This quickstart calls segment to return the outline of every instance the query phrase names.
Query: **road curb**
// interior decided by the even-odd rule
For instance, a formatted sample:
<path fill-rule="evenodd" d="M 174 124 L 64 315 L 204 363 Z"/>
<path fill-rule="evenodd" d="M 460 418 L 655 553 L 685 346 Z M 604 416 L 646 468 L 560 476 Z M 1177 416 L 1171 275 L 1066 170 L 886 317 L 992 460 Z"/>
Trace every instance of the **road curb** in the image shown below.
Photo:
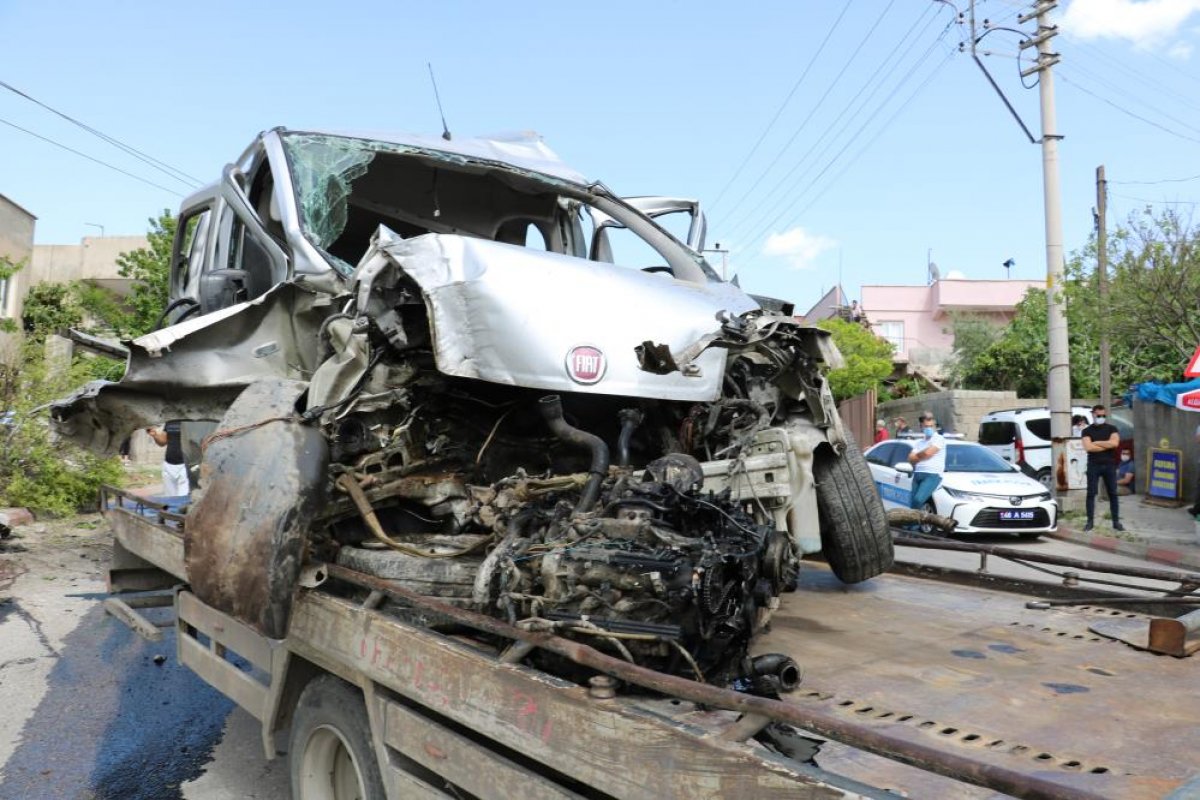
<path fill-rule="evenodd" d="M 1045 535 L 1057 539 L 1087 546 L 1096 549 L 1159 563 L 1192 570 L 1200 570 L 1200 546 L 1194 546 L 1184 543 L 1165 544 L 1152 541 L 1130 541 L 1101 533 L 1085 532 L 1065 527 L 1060 524 L 1057 531 Z"/>

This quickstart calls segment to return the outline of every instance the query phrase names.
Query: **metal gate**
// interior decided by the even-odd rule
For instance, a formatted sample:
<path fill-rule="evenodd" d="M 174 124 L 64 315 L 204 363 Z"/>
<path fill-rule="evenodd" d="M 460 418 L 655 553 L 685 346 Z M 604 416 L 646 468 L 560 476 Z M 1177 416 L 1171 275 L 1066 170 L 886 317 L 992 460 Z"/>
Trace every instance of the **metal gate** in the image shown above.
<path fill-rule="evenodd" d="M 875 417 L 877 400 L 876 391 L 872 389 L 864 393 L 838 403 L 838 410 L 842 420 L 844 428 L 852 434 L 863 450 L 869 447 L 874 442 Z"/>

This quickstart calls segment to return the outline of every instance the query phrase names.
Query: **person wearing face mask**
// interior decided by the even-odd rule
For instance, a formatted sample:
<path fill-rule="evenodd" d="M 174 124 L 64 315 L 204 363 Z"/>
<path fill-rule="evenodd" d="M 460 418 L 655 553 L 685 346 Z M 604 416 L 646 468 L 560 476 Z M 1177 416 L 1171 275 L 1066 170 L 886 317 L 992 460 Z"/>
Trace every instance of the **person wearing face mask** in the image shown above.
<path fill-rule="evenodd" d="M 914 446 L 908 457 L 909 463 L 913 464 L 913 477 L 910 498 L 910 508 L 921 510 L 940 484 L 945 467 L 945 440 L 937 431 L 932 411 L 924 411 L 918 420 L 925 438 Z"/>
<path fill-rule="evenodd" d="M 1128 495 L 1136 492 L 1135 481 L 1135 470 L 1134 463 L 1130 454 L 1127 450 L 1120 453 L 1120 462 L 1117 468 L 1117 481 L 1118 493 L 1122 495 Z"/>
<path fill-rule="evenodd" d="M 1119 505 L 1117 487 L 1117 469 L 1120 437 L 1116 427 L 1108 423 L 1106 409 L 1104 405 L 1097 405 L 1092 408 L 1093 423 L 1082 431 L 1083 448 L 1088 455 L 1087 468 L 1087 488 L 1085 505 L 1087 518 L 1084 531 L 1091 531 L 1094 526 L 1094 506 L 1099 484 L 1103 479 L 1109 498 L 1113 530 L 1125 531 L 1119 520 Z"/>

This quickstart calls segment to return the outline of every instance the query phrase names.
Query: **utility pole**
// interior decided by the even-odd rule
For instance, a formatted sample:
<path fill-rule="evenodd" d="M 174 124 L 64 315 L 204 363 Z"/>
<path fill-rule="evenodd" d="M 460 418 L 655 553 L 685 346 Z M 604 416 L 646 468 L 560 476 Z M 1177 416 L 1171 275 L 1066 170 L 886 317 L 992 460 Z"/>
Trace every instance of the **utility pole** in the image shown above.
<path fill-rule="evenodd" d="M 1107 308 L 1108 282 L 1106 240 L 1106 199 L 1107 189 L 1104 165 L 1099 165 L 1096 171 L 1097 210 L 1096 215 L 1097 259 L 1097 273 L 1100 315 L 1099 320 L 1100 341 L 1099 346 L 1100 391 L 1099 402 L 1107 407 L 1111 398 L 1111 379 L 1110 346 L 1107 328 Z"/>
<path fill-rule="evenodd" d="M 1049 22 L 1049 13 L 1057 7 L 1057 0 L 1039 0 L 1033 11 L 1017 18 L 1020 25 L 1036 19 L 1037 29 L 1033 37 L 1019 43 L 1020 50 L 1037 47 L 1037 64 L 1020 72 L 1023 78 L 1037 74 L 1039 86 L 1045 222 L 1048 319 L 1048 348 L 1049 364 L 1047 392 L 1051 415 L 1051 432 L 1054 472 L 1058 473 L 1057 466 L 1065 462 L 1065 443 L 1071 432 L 1071 406 L 1068 333 L 1063 290 L 1064 267 L 1058 148 L 1060 137 L 1057 128 L 1052 68 L 1062 59 L 1050 49 L 1050 42 L 1059 30 Z"/>
<path fill-rule="evenodd" d="M 727 258 L 729 251 L 727 248 L 723 249 L 718 241 L 712 249 L 704 249 L 702 253 L 720 253 L 722 257 L 721 268 L 721 277 L 723 281 L 727 279 Z"/>

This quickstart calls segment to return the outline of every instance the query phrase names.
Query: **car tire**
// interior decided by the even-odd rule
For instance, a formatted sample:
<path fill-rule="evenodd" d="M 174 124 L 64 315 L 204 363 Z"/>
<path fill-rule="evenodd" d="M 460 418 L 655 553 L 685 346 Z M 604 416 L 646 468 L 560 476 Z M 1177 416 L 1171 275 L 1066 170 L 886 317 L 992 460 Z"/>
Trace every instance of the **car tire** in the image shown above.
<path fill-rule="evenodd" d="M 919 532 L 924 535 L 944 535 L 930 523 L 920 523 L 918 526 Z M 930 500 L 924 504 L 921 510 L 926 513 L 937 515 L 937 510 L 935 504 Z"/>
<path fill-rule="evenodd" d="M 1050 467 L 1046 467 L 1038 471 L 1034 477 L 1044 486 L 1049 490 L 1053 491 L 1055 488 Z"/>
<path fill-rule="evenodd" d="M 852 436 L 846 432 L 847 447 L 840 457 L 829 448 L 822 448 L 817 454 L 814 464 L 822 548 L 826 560 L 835 576 L 844 583 L 858 583 L 887 571 L 892 565 L 894 558 L 894 546 L 886 514 L 867 463 Z"/>
<path fill-rule="evenodd" d="M 359 796 L 365 800 L 384 800 L 385 792 L 373 745 L 367 713 L 362 692 L 330 674 L 313 679 L 303 690 L 295 708 L 289 743 L 289 768 L 292 800 L 349 800 Z"/>

